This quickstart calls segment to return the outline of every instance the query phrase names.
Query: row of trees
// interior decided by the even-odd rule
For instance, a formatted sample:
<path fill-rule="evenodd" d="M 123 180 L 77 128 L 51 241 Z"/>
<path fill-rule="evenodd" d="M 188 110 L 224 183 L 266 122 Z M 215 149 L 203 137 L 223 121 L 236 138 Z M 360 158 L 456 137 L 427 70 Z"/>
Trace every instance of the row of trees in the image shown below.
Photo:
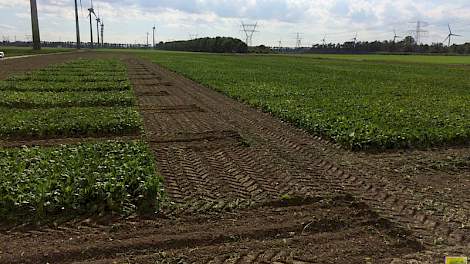
<path fill-rule="evenodd" d="M 441 43 L 425 44 L 417 44 L 414 38 L 409 36 L 398 42 L 388 41 L 358 42 L 347 42 L 340 44 L 328 44 L 322 45 L 320 44 L 314 45 L 309 49 L 303 52 L 324 53 L 357 53 L 390 52 L 401 52 L 406 53 L 410 52 L 421 53 L 447 53 L 466 54 L 470 54 L 470 43 L 466 43 L 461 45 L 453 45 L 449 47 Z"/>
<path fill-rule="evenodd" d="M 244 53 L 248 52 L 248 47 L 245 43 L 238 39 L 227 37 L 222 37 L 210 38 L 206 37 L 192 40 L 182 41 L 164 42 L 166 43 L 160 42 L 156 47 L 157 49 L 177 51 L 207 52 L 218 53 Z"/>

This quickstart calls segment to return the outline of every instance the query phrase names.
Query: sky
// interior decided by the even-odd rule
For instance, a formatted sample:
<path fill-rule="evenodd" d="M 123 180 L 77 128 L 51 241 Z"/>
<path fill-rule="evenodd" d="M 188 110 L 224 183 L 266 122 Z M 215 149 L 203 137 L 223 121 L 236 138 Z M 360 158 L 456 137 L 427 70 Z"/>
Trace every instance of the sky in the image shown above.
<path fill-rule="evenodd" d="M 241 29 L 241 23 L 258 23 L 258 29 L 253 38 L 253 45 L 261 45 L 278 46 L 280 41 L 282 46 L 295 46 L 297 33 L 301 33 L 303 47 L 316 43 L 320 43 L 323 38 L 328 42 L 337 43 L 351 40 L 357 32 L 358 41 L 387 40 L 393 39 L 395 29 L 399 36 L 410 35 L 410 30 L 415 29 L 417 20 L 426 22 L 424 30 L 428 31 L 423 39 L 424 43 L 442 42 L 448 33 L 447 25 L 450 24 L 454 33 L 464 36 L 454 38 L 455 43 L 470 42 L 470 0 L 465 0 L 93 0 L 94 6 L 104 20 L 105 28 L 105 41 L 116 43 L 136 43 L 145 44 L 148 31 L 152 39 L 152 26 L 156 26 L 156 41 L 166 41 L 190 39 L 190 34 L 203 37 L 227 36 L 246 39 Z M 37 0 L 41 36 L 41 40 L 70 41 L 75 40 L 74 0 Z M 30 38 L 31 28 L 29 0 L 0 0 L 0 39 L 23 40 Z M 90 32 L 87 15 L 87 9 L 90 5 L 90 0 L 82 0 L 80 11 L 80 26 L 82 42 L 90 41 Z"/>

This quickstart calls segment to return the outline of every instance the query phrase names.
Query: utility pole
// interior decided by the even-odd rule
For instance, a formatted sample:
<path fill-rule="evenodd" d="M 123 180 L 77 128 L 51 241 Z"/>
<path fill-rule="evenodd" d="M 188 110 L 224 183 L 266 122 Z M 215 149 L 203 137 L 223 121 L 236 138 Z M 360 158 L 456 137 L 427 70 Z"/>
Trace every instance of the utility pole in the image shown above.
<path fill-rule="evenodd" d="M 38 17 L 37 9 L 37 5 L 36 0 L 30 0 L 31 14 L 32 27 L 33 47 L 34 50 L 40 50 L 41 48 L 39 28 Z"/>
<path fill-rule="evenodd" d="M 81 47 L 80 32 L 79 28 L 79 24 L 78 7 L 77 0 L 75 0 L 75 13 L 76 31 L 76 45 L 77 49 L 80 49 Z"/>
<path fill-rule="evenodd" d="M 154 24 L 153 29 L 153 49 L 155 49 L 155 32 L 156 28 Z"/>

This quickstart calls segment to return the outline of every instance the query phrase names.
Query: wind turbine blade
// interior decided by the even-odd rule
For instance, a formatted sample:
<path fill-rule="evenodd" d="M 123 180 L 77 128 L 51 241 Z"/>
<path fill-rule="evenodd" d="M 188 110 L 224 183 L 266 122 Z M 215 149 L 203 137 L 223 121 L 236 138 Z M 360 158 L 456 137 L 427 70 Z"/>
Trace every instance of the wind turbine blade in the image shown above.
<path fill-rule="evenodd" d="M 449 23 L 448 26 L 450 34 L 452 34 L 451 28 Z"/>
<path fill-rule="evenodd" d="M 450 35 L 446 37 L 443 41 L 444 42 L 446 42 L 450 37 Z"/>
<path fill-rule="evenodd" d="M 452 34 L 454 35 L 452 36 L 463 37 L 462 35 L 454 34 Z"/>

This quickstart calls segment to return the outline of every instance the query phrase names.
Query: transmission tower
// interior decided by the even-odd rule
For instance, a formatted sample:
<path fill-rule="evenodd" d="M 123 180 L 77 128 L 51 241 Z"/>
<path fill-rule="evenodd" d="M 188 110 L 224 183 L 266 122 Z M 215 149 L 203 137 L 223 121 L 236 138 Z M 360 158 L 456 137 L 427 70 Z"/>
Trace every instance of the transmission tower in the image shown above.
<path fill-rule="evenodd" d="M 421 21 L 419 20 L 415 22 L 409 22 L 415 24 L 416 22 L 416 28 L 410 31 L 415 37 L 416 44 L 419 45 L 422 43 L 422 39 L 428 31 L 424 30 L 424 26 L 425 28 L 428 24 L 427 22 Z"/>
<path fill-rule="evenodd" d="M 245 33 L 246 37 L 246 43 L 248 46 L 252 46 L 252 41 L 254 33 L 259 31 L 256 30 L 258 26 L 257 22 L 254 24 L 246 24 L 243 22 L 241 22 L 242 30 Z"/>
<path fill-rule="evenodd" d="M 302 39 L 301 35 L 304 33 L 298 33 L 300 32 L 294 34 L 296 34 L 296 48 L 298 49 L 302 47 Z"/>

